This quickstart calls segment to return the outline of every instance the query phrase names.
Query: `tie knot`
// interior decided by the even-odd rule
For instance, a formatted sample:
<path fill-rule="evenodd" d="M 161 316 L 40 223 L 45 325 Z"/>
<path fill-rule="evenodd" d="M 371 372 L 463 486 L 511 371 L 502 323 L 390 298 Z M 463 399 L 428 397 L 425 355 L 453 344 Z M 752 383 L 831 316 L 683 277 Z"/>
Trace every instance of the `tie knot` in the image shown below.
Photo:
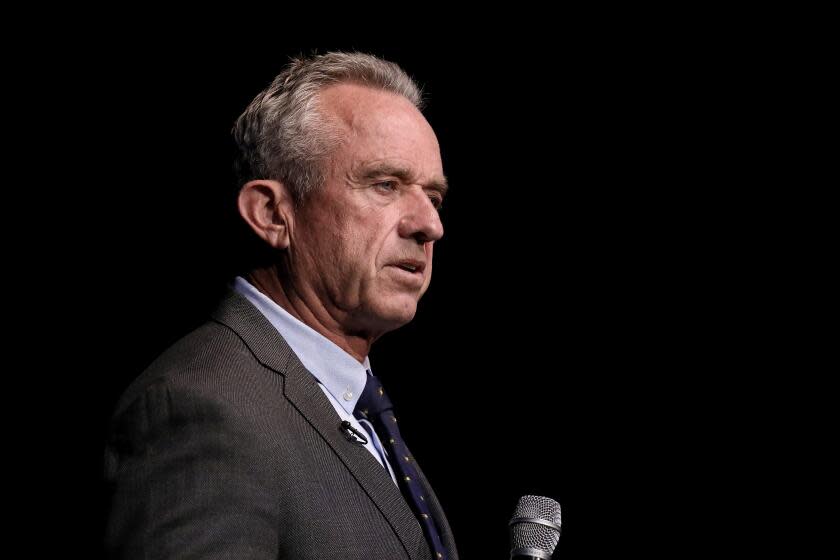
<path fill-rule="evenodd" d="M 354 415 L 358 417 L 365 418 L 372 421 L 380 417 L 382 413 L 393 408 L 392 404 L 378 379 L 368 371 L 366 384 L 357 402 Z"/>

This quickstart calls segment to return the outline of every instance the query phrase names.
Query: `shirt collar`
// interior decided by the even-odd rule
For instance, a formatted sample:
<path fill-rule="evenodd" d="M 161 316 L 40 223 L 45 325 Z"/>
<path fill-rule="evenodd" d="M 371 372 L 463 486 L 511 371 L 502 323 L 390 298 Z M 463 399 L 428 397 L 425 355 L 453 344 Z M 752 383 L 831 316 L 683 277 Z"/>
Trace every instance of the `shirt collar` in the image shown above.
<path fill-rule="evenodd" d="M 367 372 L 370 368 L 369 356 L 361 363 L 334 343 L 293 316 L 243 278 L 236 276 L 232 288 L 245 297 L 263 314 L 282 336 L 303 364 L 327 390 L 348 414 L 352 414 L 356 404 L 367 381 Z"/>

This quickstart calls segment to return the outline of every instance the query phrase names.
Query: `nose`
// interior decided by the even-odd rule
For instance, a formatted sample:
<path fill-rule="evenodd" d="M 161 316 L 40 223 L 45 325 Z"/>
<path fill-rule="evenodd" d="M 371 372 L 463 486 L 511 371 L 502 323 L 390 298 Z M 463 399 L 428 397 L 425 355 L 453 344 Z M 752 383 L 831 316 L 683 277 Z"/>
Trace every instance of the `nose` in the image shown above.
<path fill-rule="evenodd" d="M 444 230 L 438 211 L 424 191 L 419 188 L 411 191 L 410 195 L 406 196 L 407 204 L 399 223 L 399 235 L 406 238 L 412 237 L 420 244 L 438 240 L 443 236 Z"/>

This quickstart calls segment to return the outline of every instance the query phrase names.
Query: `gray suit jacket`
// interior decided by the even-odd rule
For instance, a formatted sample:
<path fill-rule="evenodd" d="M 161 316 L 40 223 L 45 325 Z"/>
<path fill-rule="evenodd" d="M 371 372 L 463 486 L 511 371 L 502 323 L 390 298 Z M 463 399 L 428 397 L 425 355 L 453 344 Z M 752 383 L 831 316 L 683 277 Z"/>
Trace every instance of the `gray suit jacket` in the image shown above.
<path fill-rule="evenodd" d="M 105 478 L 111 492 L 111 507 L 104 544 L 111 557 L 130 559 L 319 559 L 354 560 L 387 559 L 434 560 L 415 516 L 393 481 L 366 449 L 347 440 L 339 429 L 340 419 L 314 379 L 269 322 L 245 299 L 231 290 L 208 322 L 165 351 L 122 395 L 111 423 L 105 455 Z M 421 480 L 450 558 L 458 560 L 452 533 L 437 498 L 421 472 Z"/>

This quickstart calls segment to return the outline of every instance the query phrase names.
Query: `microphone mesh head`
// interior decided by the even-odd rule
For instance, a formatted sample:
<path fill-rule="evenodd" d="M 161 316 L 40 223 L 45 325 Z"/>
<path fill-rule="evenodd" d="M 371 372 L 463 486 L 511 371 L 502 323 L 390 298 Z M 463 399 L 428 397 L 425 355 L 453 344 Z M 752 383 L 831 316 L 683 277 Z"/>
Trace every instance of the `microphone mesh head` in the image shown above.
<path fill-rule="evenodd" d="M 518 550 L 527 549 L 535 549 L 543 552 L 546 558 L 550 558 L 559 541 L 560 532 L 554 528 L 541 524 L 527 521 L 527 519 L 542 520 L 553 523 L 559 527 L 561 523 L 561 514 L 560 505 L 555 501 L 547 497 L 526 495 L 520 498 L 512 518 L 526 518 L 511 525 L 511 541 L 512 553 Z"/>

